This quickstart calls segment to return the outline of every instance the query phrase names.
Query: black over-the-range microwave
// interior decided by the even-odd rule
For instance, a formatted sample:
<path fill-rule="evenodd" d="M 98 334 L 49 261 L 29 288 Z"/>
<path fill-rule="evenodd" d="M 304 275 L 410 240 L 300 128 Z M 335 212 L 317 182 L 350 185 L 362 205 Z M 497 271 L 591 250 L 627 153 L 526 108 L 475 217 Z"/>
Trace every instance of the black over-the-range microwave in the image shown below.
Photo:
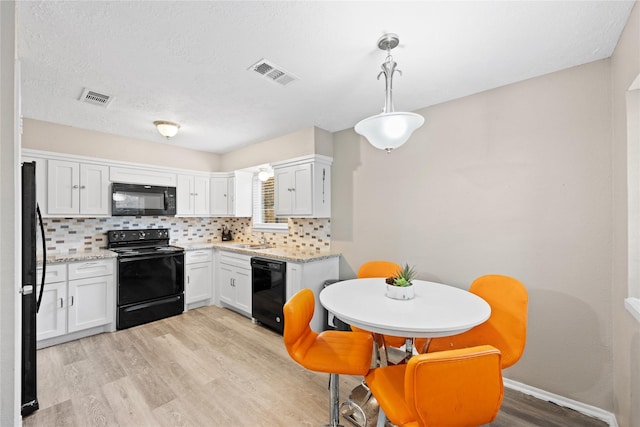
<path fill-rule="evenodd" d="M 176 187 L 171 187 L 157 186 L 134 184 L 112 183 L 112 216 L 171 216 L 176 214 Z"/>

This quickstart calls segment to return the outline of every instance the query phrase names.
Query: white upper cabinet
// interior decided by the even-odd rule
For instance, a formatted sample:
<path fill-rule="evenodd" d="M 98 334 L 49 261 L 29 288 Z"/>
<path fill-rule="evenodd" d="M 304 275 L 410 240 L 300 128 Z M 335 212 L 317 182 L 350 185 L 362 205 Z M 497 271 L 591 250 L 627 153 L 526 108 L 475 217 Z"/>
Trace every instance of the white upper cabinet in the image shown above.
<path fill-rule="evenodd" d="M 331 158 L 318 155 L 314 155 L 272 164 L 274 170 L 275 190 L 275 210 L 277 216 L 306 217 L 331 217 Z"/>
<path fill-rule="evenodd" d="M 110 180 L 112 182 L 147 185 L 160 186 L 166 186 L 173 187 L 177 186 L 176 178 L 176 174 L 155 169 L 140 167 L 130 167 L 110 166 Z"/>
<path fill-rule="evenodd" d="M 25 149 L 22 161 L 36 161 L 36 197 L 44 216 L 55 217 L 94 217 L 109 216 L 111 209 L 111 182 L 176 187 L 177 200 L 176 216 L 253 217 L 253 173 L 244 170 L 224 173 L 191 171 L 132 164 L 108 160 Z M 275 212 L 277 216 L 326 218 L 331 216 L 331 170 L 332 158 L 320 155 L 310 155 L 271 164 L 274 170 Z"/>
<path fill-rule="evenodd" d="M 211 208 L 210 212 L 212 216 L 221 216 L 252 217 L 252 174 L 249 172 L 237 171 L 229 174 L 223 174 L 211 178 L 210 185 L 211 191 L 210 204 Z"/>
<path fill-rule="evenodd" d="M 51 215 L 85 215 L 100 216 L 109 215 L 110 202 L 109 189 L 109 171 L 107 166 L 69 161 L 57 160 L 47 160 L 47 212 Z"/>
<path fill-rule="evenodd" d="M 229 212 L 229 206 L 233 204 L 230 202 L 231 196 L 229 190 L 229 185 L 230 177 L 225 176 L 211 178 L 210 183 L 211 195 L 210 199 L 211 205 L 210 213 L 214 216 L 228 216 Z"/>
<path fill-rule="evenodd" d="M 208 216 L 210 213 L 210 204 L 209 200 L 210 196 L 210 181 L 207 176 L 177 175 L 177 189 L 176 187 L 177 200 L 176 214 L 179 216 Z"/>

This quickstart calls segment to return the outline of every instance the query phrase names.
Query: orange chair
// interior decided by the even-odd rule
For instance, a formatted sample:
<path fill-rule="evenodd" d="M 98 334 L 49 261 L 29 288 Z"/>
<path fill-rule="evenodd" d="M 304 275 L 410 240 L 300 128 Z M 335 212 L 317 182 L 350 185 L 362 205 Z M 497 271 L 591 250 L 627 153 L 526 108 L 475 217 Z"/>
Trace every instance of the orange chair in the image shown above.
<path fill-rule="evenodd" d="M 366 381 L 388 419 L 394 424 L 400 427 L 416 427 L 431 426 L 466 427 L 483 425 L 492 422 L 498 413 L 504 396 L 500 351 L 491 346 L 487 345 L 476 347 L 416 355 L 407 364 L 373 369 L 366 376 Z"/>
<path fill-rule="evenodd" d="M 511 277 L 499 275 L 488 275 L 477 278 L 472 284 L 469 290 L 487 301 L 491 308 L 491 314 L 488 320 L 464 333 L 448 337 L 433 338 L 428 347 L 428 352 L 437 352 L 445 350 L 456 349 L 486 344 L 491 345 L 499 349 L 502 355 L 502 368 L 506 368 L 516 363 L 520 358 L 524 350 L 526 339 L 528 296 L 527 290 L 522 283 Z"/>
<path fill-rule="evenodd" d="M 362 264 L 357 274 L 357 278 L 385 278 L 393 276 L 403 268 L 398 264 L 393 262 L 381 260 L 374 260 Z M 400 347 L 406 343 L 406 339 L 407 338 L 387 335 L 383 336 L 385 346 Z M 365 332 L 365 331 L 356 327 L 351 326 L 352 331 Z"/>
<path fill-rule="evenodd" d="M 338 331 L 327 331 L 319 333 L 314 332 L 309 325 L 314 313 L 315 302 L 313 292 L 309 289 L 302 289 L 291 298 L 284 306 L 284 330 L 283 337 L 286 348 L 292 359 L 307 369 L 330 374 L 329 386 L 330 392 L 330 427 L 339 426 L 339 374 L 352 375 L 364 375 L 369 371 L 371 363 L 373 346 L 373 340 L 370 333 Z"/>
<path fill-rule="evenodd" d="M 361 265 L 358 271 L 357 276 L 359 278 L 385 278 L 390 277 L 395 275 L 403 268 L 398 264 L 393 262 L 380 260 L 376 260 L 374 261 L 369 261 Z"/>

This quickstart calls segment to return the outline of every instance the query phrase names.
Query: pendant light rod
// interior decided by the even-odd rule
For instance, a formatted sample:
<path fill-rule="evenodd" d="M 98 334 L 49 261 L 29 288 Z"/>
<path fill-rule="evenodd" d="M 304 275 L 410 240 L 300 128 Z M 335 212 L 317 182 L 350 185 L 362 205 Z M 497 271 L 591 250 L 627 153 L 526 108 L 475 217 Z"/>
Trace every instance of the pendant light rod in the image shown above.
<path fill-rule="evenodd" d="M 397 64 L 393 59 L 391 55 L 391 50 L 399 45 L 399 37 L 395 34 L 389 33 L 382 36 L 378 41 L 378 45 L 379 49 L 387 51 L 387 56 L 385 62 L 381 65 L 382 71 L 378 74 L 377 79 L 379 80 L 381 75 L 384 75 L 385 79 L 385 102 L 383 110 L 383 113 L 389 113 L 394 112 L 394 107 L 392 97 L 392 93 L 393 75 L 396 70 L 401 76 L 402 74 L 401 70 L 396 69 Z"/>

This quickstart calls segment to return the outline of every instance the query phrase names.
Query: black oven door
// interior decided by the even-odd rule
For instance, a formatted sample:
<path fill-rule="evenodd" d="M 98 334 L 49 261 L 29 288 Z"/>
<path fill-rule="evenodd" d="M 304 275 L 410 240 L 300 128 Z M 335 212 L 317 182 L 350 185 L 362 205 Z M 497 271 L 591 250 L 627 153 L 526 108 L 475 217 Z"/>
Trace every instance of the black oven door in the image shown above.
<path fill-rule="evenodd" d="M 112 216 L 171 216 L 176 214 L 176 187 L 161 187 L 157 186 L 117 183 L 112 183 Z"/>
<path fill-rule="evenodd" d="M 176 254 L 162 254 L 142 256 L 119 257 L 118 285 L 117 298 L 119 307 L 158 299 L 184 293 L 184 253 L 180 252 Z"/>

